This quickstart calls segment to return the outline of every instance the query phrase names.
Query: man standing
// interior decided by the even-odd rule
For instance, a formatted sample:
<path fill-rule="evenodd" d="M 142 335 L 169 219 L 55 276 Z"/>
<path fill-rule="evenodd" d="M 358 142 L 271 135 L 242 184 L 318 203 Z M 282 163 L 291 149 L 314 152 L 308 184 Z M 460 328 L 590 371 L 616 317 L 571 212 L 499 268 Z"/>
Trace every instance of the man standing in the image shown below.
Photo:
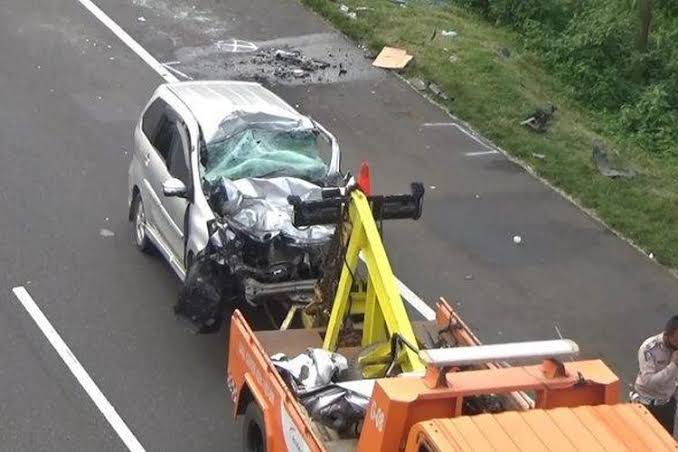
<path fill-rule="evenodd" d="M 669 432 L 673 435 L 676 411 L 676 392 L 678 388 L 678 314 L 669 319 L 663 332 L 644 341 L 638 352 L 639 371 L 635 384 L 635 393 L 632 400 L 642 403 Z"/>

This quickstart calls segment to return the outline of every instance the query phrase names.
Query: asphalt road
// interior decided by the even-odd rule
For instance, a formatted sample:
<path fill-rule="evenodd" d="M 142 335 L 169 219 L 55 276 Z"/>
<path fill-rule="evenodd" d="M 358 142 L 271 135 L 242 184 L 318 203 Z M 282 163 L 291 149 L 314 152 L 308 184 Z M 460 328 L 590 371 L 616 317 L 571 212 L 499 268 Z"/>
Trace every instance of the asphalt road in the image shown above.
<path fill-rule="evenodd" d="M 135 251 L 127 218 L 127 171 L 133 124 L 150 93 L 163 80 L 75 0 L 1 0 L 0 5 L 0 260 L 3 270 L 0 278 L 0 442 L 2 450 L 122 450 L 122 443 L 10 291 L 23 284 L 146 450 L 221 450 L 235 448 L 240 437 L 224 383 L 224 335 L 194 336 L 174 317 L 172 310 L 179 282 L 160 260 Z M 501 155 L 486 153 L 489 149 L 451 125 L 428 127 L 426 123 L 451 123 L 451 119 L 391 74 L 371 68 L 358 50 L 315 15 L 291 0 L 182 1 L 178 0 L 96 0 L 99 6 L 158 60 L 195 79 L 262 76 L 283 97 L 330 128 L 343 146 L 345 169 L 355 169 L 364 158 L 372 162 L 375 189 L 384 193 L 406 191 L 411 180 L 421 180 L 429 187 L 422 221 L 386 224 L 387 246 L 398 276 L 431 305 L 440 295 L 452 300 L 484 341 L 553 338 L 555 326 L 579 343 L 586 357 L 603 357 L 628 383 L 636 370 L 636 347 L 677 310 L 678 281 Z M 347 68 L 344 76 L 335 67 L 306 79 L 274 77 L 270 66 L 251 62 L 250 43 L 261 48 L 292 47 Z M 524 240 L 518 247 L 511 239 L 517 233 Z"/>

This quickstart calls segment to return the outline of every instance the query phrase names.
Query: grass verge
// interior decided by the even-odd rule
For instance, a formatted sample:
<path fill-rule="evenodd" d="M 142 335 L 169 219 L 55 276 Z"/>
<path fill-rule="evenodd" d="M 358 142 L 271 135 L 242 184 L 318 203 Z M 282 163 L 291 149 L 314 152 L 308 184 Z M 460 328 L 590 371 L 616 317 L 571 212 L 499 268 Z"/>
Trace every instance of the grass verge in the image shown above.
<path fill-rule="evenodd" d="M 433 3 L 422 0 L 411 0 L 405 8 L 386 0 L 350 0 L 340 3 L 329 0 L 300 0 L 306 5 L 328 19 L 347 36 L 377 52 L 385 45 L 404 48 L 415 57 L 403 72 L 403 76 L 436 82 L 451 98 L 441 102 L 456 116 L 468 122 L 477 130 L 516 157 L 530 165 L 536 173 L 569 194 L 583 206 L 594 211 L 606 223 L 655 257 L 661 263 L 674 268 L 678 266 L 678 162 L 675 158 L 652 156 L 630 143 L 629 138 L 611 128 L 606 117 L 594 113 L 567 95 L 567 91 L 544 68 L 538 55 L 521 46 L 519 38 L 511 32 L 491 25 L 468 11 L 437 0 Z M 618 158 L 641 174 L 633 179 L 610 179 L 599 174 L 591 158 L 593 139 L 599 139 L 615 150 Z M 560 108 L 547 134 L 540 135 L 520 126 L 519 122 L 537 107 L 551 102 Z M 354 20 L 340 10 L 340 4 L 346 5 L 358 15 Z M 453 30 L 459 34 L 455 37 L 442 37 L 442 30 Z M 502 55 L 501 49 L 509 49 L 510 57 Z"/>

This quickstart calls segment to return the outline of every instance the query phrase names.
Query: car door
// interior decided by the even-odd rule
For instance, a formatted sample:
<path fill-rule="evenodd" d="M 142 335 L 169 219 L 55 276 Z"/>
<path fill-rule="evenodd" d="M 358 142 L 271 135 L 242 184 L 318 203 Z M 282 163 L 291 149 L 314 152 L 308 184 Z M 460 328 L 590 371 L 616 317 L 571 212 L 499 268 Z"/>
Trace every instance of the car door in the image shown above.
<path fill-rule="evenodd" d="M 135 138 L 135 157 L 142 163 L 141 168 L 143 181 L 140 188 L 146 216 L 147 225 L 155 237 L 161 239 L 159 223 L 162 222 L 161 203 L 162 190 L 161 183 L 162 173 L 169 150 L 171 137 L 168 130 L 169 122 L 168 112 L 169 106 L 162 98 L 156 98 L 149 106 L 142 117 L 141 132 Z"/>
<path fill-rule="evenodd" d="M 166 226 L 166 230 L 162 231 L 173 253 L 183 261 L 185 246 L 184 232 L 186 211 L 189 205 L 189 201 L 193 194 L 192 180 L 188 162 L 190 143 L 188 131 L 182 120 L 173 121 L 171 135 L 172 139 L 167 159 L 167 165 L 169 176 L 181 180 L 187 188 L 187 198 L 175 197 L 161 197 L 162 203 L 168 215 Z"/>
<path fill-rule="evenodd" d="M 179 262 L 183 262 L 183 246 L 179 247 L 173 245 L 177 240 L 183 242 L 183 212 L 181 221 L 175 221 L 180 211 L 185 212 L 187 201 L 181 198 L 163 196 L 163 183 L 172 177 L 169 170 L 170 155 L 178 149 L 183 150 L 178 114 L 165 102 L 164 107 L 151 143 L 151 147 L 143 157 L 146 163 L 145 180 L 148 198 L 145 202 L 148 206 L 151 224 L 168 253 L 170 251 Z M 175 215 L 170 214 L 171 210 Z"/>

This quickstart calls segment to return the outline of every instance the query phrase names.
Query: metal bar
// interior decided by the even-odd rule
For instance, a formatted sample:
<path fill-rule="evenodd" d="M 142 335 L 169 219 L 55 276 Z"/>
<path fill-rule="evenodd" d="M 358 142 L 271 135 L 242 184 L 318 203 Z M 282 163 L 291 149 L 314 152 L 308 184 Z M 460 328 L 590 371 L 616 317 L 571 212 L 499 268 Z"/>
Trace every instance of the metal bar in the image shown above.
<path fill-rule="evenodd" d="M 578 355 L 579 346 L 572 340 L 565 339 L 559 340 L 537 341 L 462 347 L 423 350 L 418 353 L 424 364 L 443 367 L 479 364 L 496 361 L 505 361 L 527 359 L 556 358 L 567 358 Z"/>

